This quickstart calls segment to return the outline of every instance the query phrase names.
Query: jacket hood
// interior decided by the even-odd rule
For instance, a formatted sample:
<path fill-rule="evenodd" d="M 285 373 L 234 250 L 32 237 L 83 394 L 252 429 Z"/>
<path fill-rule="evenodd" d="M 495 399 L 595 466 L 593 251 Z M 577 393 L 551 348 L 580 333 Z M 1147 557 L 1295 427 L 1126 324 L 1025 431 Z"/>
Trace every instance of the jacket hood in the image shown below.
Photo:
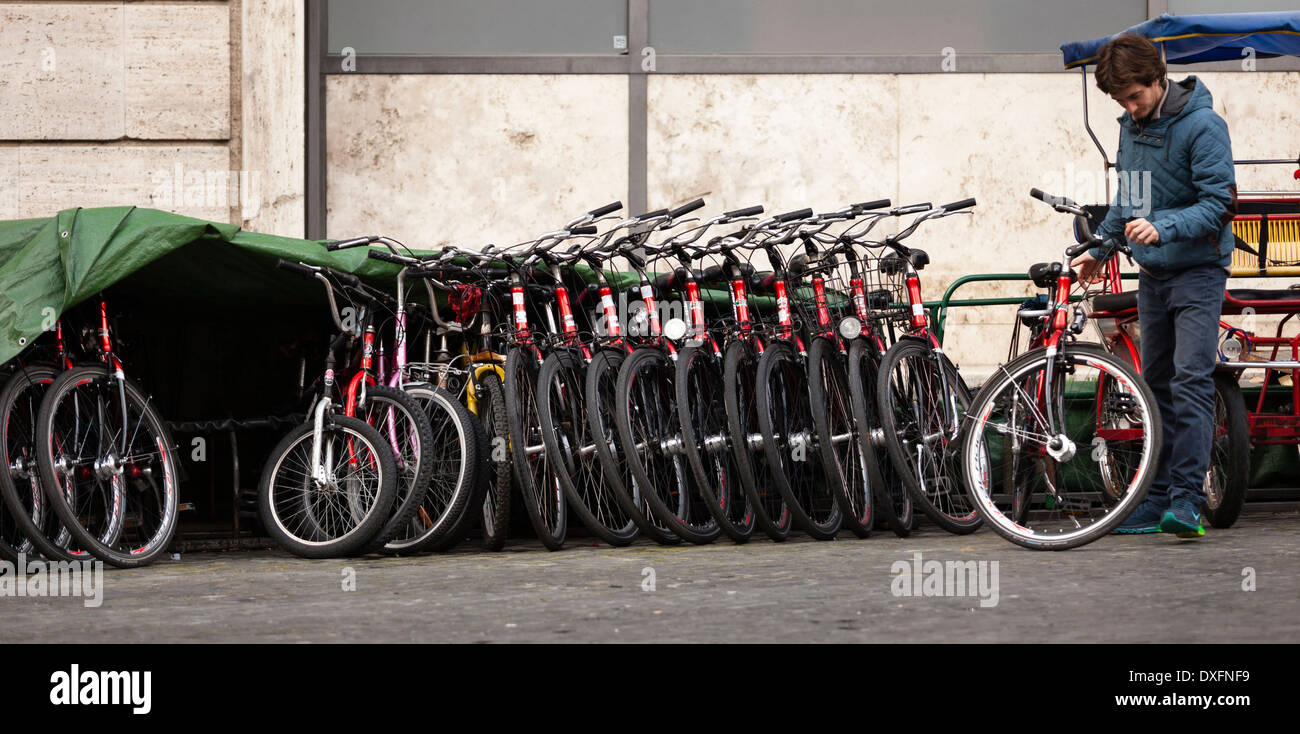
<path fill-rule="evenodd" d="M 1200 82 L 1196 76 L 1192 75 L 1179 82 L 1170 81 L 1168 92 L 1161 108 L 1161 116 L 1149 125 L 1145 129 L 1157 128 L 1171 123 L 1195 110 L 1203 108 L 1212 108 L 1213 104 L 1212 96 L 1204 84 Z M 1126 110 L 1117 120 L 1122 126 L 1137 130 L 1138 125 Z"/>

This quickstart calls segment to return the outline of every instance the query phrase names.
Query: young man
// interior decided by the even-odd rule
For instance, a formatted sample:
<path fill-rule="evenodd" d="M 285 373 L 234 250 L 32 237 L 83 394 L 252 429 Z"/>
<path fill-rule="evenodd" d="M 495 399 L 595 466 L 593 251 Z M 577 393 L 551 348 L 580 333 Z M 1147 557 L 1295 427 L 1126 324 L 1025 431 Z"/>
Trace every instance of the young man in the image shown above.
<path fill-rule="evenodd" d="M 1138 293 L 1142 372 L 1155 395 L 1162 419 L 1163 441 L 1156 473 L 1147 498 L 1119 528 L 1118 533 L 1174 533 L 1181 537 L 1202 536 L 1201 510 L 1214 430 L 1214 392 L 1212 375 L 1216 361 L 1219 316 L 1234 238 L 1229 225 L 1235 194 L 1234 170 L 1227 125 L 1213 110 L 1210 92 L 1194 75 L 1176 84 L 1167 79 L 1165 65 L 1158 50 L 1145 38 L 1125 33 L 1101 48 L 1095 73 L 1097 86 L 1124 107 L 1116 165 L 1121 177 L 1116 199 L 1096 234 L 1105 239 L 1123 234 L 1141 268 Z M 1073 261 L 1085 281 L 1098 277 L 1100 250 L 1094 249 Z M 1149 197 L 1140 195 L 1150 181 Z"/>

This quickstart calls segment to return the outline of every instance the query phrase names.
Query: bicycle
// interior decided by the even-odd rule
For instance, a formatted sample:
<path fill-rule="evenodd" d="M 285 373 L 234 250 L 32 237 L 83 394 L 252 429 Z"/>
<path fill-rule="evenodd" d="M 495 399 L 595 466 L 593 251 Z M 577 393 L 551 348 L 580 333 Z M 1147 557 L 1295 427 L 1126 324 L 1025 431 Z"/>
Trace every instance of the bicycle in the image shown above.
<path fill-rule="evenodd" d="M 320 389 L 307 412 L 307 421 L 284 436 L 269 454 L 259 482 L 258 505 L 261 522 L 275 541 L 291 553 L 308 559 L 355 555 L 363 551 L 385 524 L 397 497 L 398 469 L 393 450 L 381 433 L 364 421 L 338 413 L 335 398 L 338 388 L 335 380 L 336 352 L 352 343 L 356 336 L 343 325 L 334 296 L 338 282 L 358 287 L 361 282 L 353 276 L 326 268 L 280 260 L 277 267 L 319 280 L 325 287 L 332 319 L 339 330 L 327 347 Z"/>
<path fill-rule="evenodd" d="M 979 391 L 966 415 L 962 451 L 968 496 L 993 530 L 1012 543 L 1036 550 L 1061 550 L 1078 547 L 1111 532 L 1144 498 L 1154 475 L 1162 435 L 1154 396 L 1131 364 L 1098 345 L 1076 341 L 1087 321 L 1083 309 L 1071 306 L 1071 290 L 1077 279 L 1068 263 L 1080 253 L 1092 247 L 1122 248 L 1122 244 L 1103 242 L 1091 234 L 1084 210 L 1068 199 L 1049 196 L 1036 189 L 1030 193 L 1059 212 L 1075 215 L 1084 242 L 1068 247 L 1061 262 L 1036 264 L 1030 271 L 1037 284 L 1053 286 L 1053 299 L 1047 308 L 1021 316 L 1041 320 L 1041 344 L 1001 366 Z"/>
<path fill-rule="evenodd" d="M 877 391 L 881 427 L 891 462 L 913 500 L 932 521 L 945 530 L 959 535 L 973 532 L 981 525 L 981 517 L 962 489 L 955 453 L 963 416 L 971 402 L 971 393 L 930 329 L 921 294 L 918 272 L 930 261 L 926 252 L 901 245 L 922 223 L 960 213 L 975 205 L 975 199 L 965 199 L 919 214 L 908 227 L 879 244 L 894 251 L 877 265 L 883 275 L 904 280 L 909 314 L 905 329 L 881 360 Z"/>
<path fill-rule="evenodd" d="M 47 501 L 77 547 L 112 566 L 129 569 L 150 564 L 166 551 L 176 529 L 178 506 L 176 445 L 148 395 L 125 374 L 123 365 L 114 350 L 106 302 L 100 298 L 97 357 L 101 364 L 74 366 L 53 379 L 41 401 L 34 431 L 38 476 Z"/>
<path fill-rule="evenodd" d="M 456 287 L 439 279 L 456 269 L 401 252 L 406 246 L 387 237 L 373 235 L 329 244 L 326 249 L 337 250 L 379 244 L 387 250 L 367 249 L 367 257 L 401 266 L 395 281 L 394 333 L 391 363 L 379 356 L 379 381 L 387 385 L 386 395 L 398 392 L 407 395 L 429 425 L 428 443 L 419 442 L 421 464 L 428 464 L 429 477 L 412 513 L 401 513 L 394 536 L 382 547 L 384 552 L 393 554 L 448 550 L 458 544 L 469 532 L 475 518 L 471 508 L 479 507 L 487 487 L 487 477 L 480 465 L 485 458 L 487 438 L 465 403 L 456 397 L 472 383 L 447 350 L 447 334 L 462 334 L 474 324 L 443 320 L 438 310 L 437 292 L 455 293 Z M 423 282 L 428 298 L 428 307 L 418 312 L 434 325 L 424 332 L 424 360 L 408 363 L 408 311 L 406 281 L 412 278 Z M 352 404 L 361 378 L 354 377 L 348 388 L 347 406 Z M 432 340 L 435 335 L 441 340 L 435 355 L 432 351 Z M 415 443 L 413 434 L 402 443 Z"/>

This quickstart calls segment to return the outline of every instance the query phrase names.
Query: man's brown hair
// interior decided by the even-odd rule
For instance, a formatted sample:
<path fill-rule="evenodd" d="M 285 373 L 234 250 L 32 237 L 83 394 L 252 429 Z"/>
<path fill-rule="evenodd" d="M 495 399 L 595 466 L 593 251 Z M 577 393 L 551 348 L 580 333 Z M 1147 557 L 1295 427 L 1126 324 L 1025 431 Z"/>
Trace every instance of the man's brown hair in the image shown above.
<path fill-rule="evenodd" d="M 1123 34 L 1103 45 L 1098 54 L 1095 76 L 1097 87 L 1107 94 L 1113 95 L 1121 92 L 1134 84 L 1149 86 L 1166 76 L 1166 65 L 1158 50 L 1151 42 L 1140 36 L 1132 34 Z"/>

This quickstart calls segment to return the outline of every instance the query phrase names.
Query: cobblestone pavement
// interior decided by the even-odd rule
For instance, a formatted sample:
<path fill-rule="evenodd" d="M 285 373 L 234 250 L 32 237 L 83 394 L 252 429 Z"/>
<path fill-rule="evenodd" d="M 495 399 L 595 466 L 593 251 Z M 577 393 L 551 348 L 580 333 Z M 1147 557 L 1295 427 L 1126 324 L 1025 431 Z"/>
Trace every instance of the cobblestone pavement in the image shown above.
<path fill-rule="evenodd" d="M 851 642 L 1054 641 L 1155 642 L 1168 641 L 1263 642 L 1300 640 L 1300 512 L 1246 513 L 1235 527 L 1192 542 L 1164 536 L 1113 536 L 1065 553 L 1032 552 L 1014 547 L 987 530 L 959 538 L 931 528 L 904 540 L 882 532 L 866 540 L 755 542 L 740 546 L 723 541 L 704 547 L 660 547 L 641 541 L 628 548 L 595 547 L 582 540 L 554 554 L 531 542 L 516 543 L 500 553 L 484 552 L 471 543 L 449 554 L 423 557 L 307 561 L 276 551 L 193 553 L 142 570 L 105 570 L 102 607 L 88 609 L 79 598 L 0 598 L 0 641 L 119 642 L 414 642 L 657 642 L 666 641 Z M 997 561 L 996 597 L 989 564 L 983 594 L 956 596 L 907 595 L 892 571 L 898 562 L 913 579 L 930 574 L 924 565 L 912 573 L 917 553 L 923 561 Z"/>

